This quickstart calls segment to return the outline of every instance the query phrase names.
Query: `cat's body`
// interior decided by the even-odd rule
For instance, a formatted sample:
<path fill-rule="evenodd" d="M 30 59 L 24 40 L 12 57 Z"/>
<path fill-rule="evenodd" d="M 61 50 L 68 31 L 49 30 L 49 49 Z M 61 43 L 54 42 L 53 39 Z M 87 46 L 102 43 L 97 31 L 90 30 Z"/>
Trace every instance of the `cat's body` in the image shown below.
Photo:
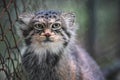
<path fill-rule="evenodd" d="M 24 15 L 20 16 L 20 21 L 25 24 L 21 26 L 22 35 L 25 39 L 25 47 L 26 47 L 23 52 L 22 61 L 24 67 L 29 76 L 29 80 L 104 80 L 104 79 L 99 69 L 99 68 L 92 58 L 80 47 L 75 43 L 75 32 L 74 17 L 75 17 L 74 14 L 70 13 L 64 13 L 53 11 L 40 11 L 33 15 Z"/>

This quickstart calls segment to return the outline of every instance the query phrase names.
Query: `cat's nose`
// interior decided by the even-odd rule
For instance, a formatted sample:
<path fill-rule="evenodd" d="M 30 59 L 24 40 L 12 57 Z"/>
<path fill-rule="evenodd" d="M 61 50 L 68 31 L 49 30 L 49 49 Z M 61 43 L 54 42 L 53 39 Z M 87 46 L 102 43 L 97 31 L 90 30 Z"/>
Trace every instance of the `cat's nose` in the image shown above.
<path fill-rule="evenodd" d="M 44 33 L 44 36 L 49 37 L 51 36 L 51 30 L 50 29 L 46 29 Z"/>
<path fill-rule="evenodd" d="M 46 33 L 44 34 L 46 37 L 50 37 L 52 35 L 50 33 Z"/>

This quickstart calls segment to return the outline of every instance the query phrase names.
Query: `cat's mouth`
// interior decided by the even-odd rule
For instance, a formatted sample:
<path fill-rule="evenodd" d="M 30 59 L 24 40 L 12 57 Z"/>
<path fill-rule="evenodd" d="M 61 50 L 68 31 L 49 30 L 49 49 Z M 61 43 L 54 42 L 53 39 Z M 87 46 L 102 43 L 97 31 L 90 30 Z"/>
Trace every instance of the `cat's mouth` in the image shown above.
<path fill-rule="evenodd" d="M 59 42 L 63 41 L 61 37 L 62 36 L 57 36 L 57 35 L 46 37 L 47 36 L 34 35 L 32 38 L 32 42 L 36 42 L 36 41 L 40 43 L 43 43 L 41 42 L 46 43 L 50 43 Z"/>
<path fill-rule="evenodd" d="M 48 37 L 47 36 L 45 40 L 42 41 L 45 42 L 55 42 L 52 40 Z"/>

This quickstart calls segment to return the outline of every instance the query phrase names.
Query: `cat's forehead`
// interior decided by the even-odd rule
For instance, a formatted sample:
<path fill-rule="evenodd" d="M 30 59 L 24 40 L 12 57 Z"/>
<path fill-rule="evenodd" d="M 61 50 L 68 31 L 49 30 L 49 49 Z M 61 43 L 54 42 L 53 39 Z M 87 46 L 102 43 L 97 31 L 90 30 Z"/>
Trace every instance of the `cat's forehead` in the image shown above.
<path fill-rule="evenodd" d="M 48 11 L 39 11 L 35 13 L 36 18 L 40 18 L 49 19 L 53 19 L 51 18 L 58 19 L 60 17 L 61 13 L 60 11 L 56 11 L 50 10 Z"/>

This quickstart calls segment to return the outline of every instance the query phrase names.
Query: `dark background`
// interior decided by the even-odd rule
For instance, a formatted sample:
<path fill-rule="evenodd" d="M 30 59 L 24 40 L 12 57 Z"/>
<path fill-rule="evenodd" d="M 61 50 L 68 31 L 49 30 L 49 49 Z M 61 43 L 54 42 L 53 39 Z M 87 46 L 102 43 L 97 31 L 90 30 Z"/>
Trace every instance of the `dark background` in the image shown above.
<path fill-rule="evenodd" d="M 40 10 L 49 10 L 47 9 L 54 10 L 58 10 L 66 12 L 74 12 L 76 15 L 76 22 L 79 26 L 78 30 L 77 31 L 77 37 L 78 41 L 82 47 L 84 47 L 89 53 L 96 61 L 100 67 L 103 73 L 103 74 L 106 78 L 106 80 L 120 80 L 120 0 L 0 0 L 0 80 L 5 80 L 5 78 L 14 80 L 24 80 L 23 70 L 21 69 L 20 50 L 20 45 L 21 41 L 18 36 L 16 28 L 17 26 L 18 15 L 24 12 L 34 12 Z"/>

